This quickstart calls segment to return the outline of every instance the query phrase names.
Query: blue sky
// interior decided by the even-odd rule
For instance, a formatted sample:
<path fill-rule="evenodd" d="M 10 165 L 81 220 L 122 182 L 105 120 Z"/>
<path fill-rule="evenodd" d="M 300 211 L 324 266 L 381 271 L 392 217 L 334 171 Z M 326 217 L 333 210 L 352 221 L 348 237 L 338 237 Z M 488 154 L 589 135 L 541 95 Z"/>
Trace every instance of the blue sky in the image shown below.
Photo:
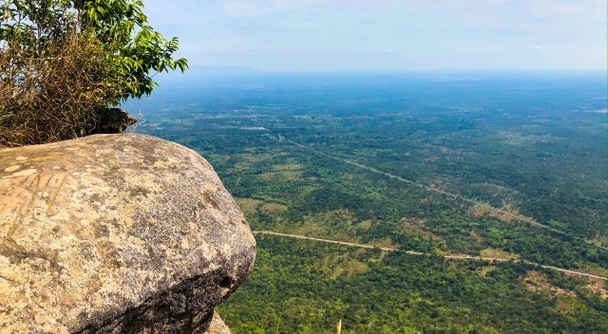
<path fill-rule="evenodd" d="M 144 0 L 150 23 L 167 37 L 179 36 L 181 47 L 179 55 L 188 58 L 191 65 L 220 66 L 248 66 L 265 71 L 314 72 L 331 71 L 504 69 L 606 69 L 608 56 L 607 0 L 325 0 L 265 0 L 243 1 L 201 0 Z"/>

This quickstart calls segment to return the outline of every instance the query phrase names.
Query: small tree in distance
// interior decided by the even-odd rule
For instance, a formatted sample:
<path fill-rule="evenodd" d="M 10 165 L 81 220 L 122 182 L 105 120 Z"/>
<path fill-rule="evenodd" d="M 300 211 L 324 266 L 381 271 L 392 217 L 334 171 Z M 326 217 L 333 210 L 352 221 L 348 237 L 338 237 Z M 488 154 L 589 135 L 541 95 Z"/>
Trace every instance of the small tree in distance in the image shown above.
<path fill-rule="evenodd" d="M 153 79 L 157 73 L 177 69 L 185 71 L 188 62 L 184 59 L 175 59 L 171 56 L 178 48 L 178 38 L 167 40 L 150 26 L 143 11 L 144 6 L 142 0 L 0 0 L 0 98 L 0 145 L 9 146 L 44 143 L 87 135 L 94 131 L 99 115 L 106 109 L 130 98 L 138 98 L 151 93 L 157 84 Z"/>

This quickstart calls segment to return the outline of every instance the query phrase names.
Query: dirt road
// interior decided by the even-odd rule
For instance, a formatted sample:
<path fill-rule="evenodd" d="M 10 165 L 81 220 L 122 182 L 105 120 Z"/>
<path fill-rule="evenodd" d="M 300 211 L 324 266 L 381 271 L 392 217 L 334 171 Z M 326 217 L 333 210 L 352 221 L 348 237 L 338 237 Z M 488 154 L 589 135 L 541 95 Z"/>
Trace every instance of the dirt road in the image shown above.
<path fill-rule="evenodd" d="M 306 149 L 335 160 L 337 160 L 356 167 L 374 172 L 402 182 L 422 188 L 428 191 L 437 193 L 459 200 L 480 206 L 497 213 L 511 217 L 537 227 L 543 228 L 562 235 L 568 235 L 576 239 L 580 240 L 604 250 L 608 250 L 608 248 L 600 245 L 595 244 L 584 238 L 572 235 L 563 231 L 552 228 L 551 227 L 540 223 L 528 217 L 518 215 L 505 211 L 484 203 L 455 194 L 447 192 L 437 188 L 427 186 L 423 184 L 408 180 L 393 174 L 387 173 L 372 167 L 360 164 L 356 162 L 332 155 L 327 153 L 298 143 L 290 140 L 286 141 L 298 147 Z"/>
<path fill-rule="evenodd" d="M 278 236 L 299 239 L 315 241 L 349 246 L 370 249 L 378 249 L 389 252 L 392 251 L 398 251 L 398 248 L 382 247 L 373 246 L 373 245 L 360 244 L 349 242 L 318 238 L 298 235 L 288 234 L 270 231 L 254 231 L 253 234 L 261 234 Z M 607 277 L 576 271 L 556 267 L 552 266 L 542 265 L 530 261 L 522 260 L 526 263 L 540 266 L 544 268 L 551 269 L 571 275 L 582 276 L 597 279 L 608 280 Z M 476 257 L 468 255 L 444 255 L 443 258 L 451 260 L 469 260 L 486 261 L 507 262 L 512 259 L 498 258 Z M 430 255 L 425 253 L 413 251 L 404 251 L 408 254 L 415 255 Z"/>

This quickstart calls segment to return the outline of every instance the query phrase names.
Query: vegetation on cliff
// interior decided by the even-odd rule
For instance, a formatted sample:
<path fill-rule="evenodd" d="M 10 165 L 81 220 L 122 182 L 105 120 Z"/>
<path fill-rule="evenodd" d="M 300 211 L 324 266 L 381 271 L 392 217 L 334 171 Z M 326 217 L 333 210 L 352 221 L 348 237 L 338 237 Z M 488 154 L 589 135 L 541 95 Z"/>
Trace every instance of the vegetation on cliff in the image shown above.
<path fill-rule="evenodd" d="M 0 87 L 0 145 L 11 145 L 36 144 L 72 138 L 89 134 L 95 129 L 97 120 L 106 108 L 132 97 L 140 97 L 151 93 L 156 84 L 153 78 L 155 73 L 177 69 L 184 71 L 188 65 L 185 59 L 175 59 L 171 57 L 178 47 L 177 38 L 167 40 L 148 24 L 141 0 L 5 0 L 0 5 Z"/>

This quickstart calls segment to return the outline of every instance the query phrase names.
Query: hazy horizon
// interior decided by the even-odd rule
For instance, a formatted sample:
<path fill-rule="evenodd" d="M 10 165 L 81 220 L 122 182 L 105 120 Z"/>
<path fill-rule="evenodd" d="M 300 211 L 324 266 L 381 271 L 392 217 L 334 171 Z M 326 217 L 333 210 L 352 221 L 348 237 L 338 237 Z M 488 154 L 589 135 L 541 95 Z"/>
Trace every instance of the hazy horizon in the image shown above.
<path fill-rule="evenodd" d="M 250 79 L 277 78 L 300 78 L 313 77 L 324 78 L 332 80 L 338 78 L 371 78 L 375 77 L 398 78 L 408 78 L 413 80 L 454 81 L 474 80 L 535 79 L 558 79 L 581 78 L 599 80 L 607 84 L 606 70 L 600 69 L 573 70 L 567 69 L 510 69 L 506 70 L 496 69 L 445 69 L 393 70 L 335 70 L 299 71 L 295 70 L 289 71 L 281 71 L 261 70 L 248 66 L 215 66 L 193 65 L 183 73 L 177 71 L 166 73 L 159 73 L 154 79 L 160 83 L 161 89 L 167 85 L 183 84 L 187 85 L 199 82 L 216 82 L 227 79 L 246 82 Z"/>
<path fill-rule="evenodd" d="M 271 72 L 331 72 L 469 70 L 606 70 L 608 59 L 608 37 L 607 2 L 602 0 L 584 0 L 575 2 L 560 0 L 481 0 L 447 1 L 381 0 L 377 1 L 347 0 L 263 0 L 249 1 L 213 0 L 202 2 L 191 0 L 180 0 L 169 5 L 159 0 L 144 0 L 151 25 L 168 37 L 178 36 L 181 46 L 178 55 L 188 58 L 191 65 L 216 66 L 243 66 Z"/>

